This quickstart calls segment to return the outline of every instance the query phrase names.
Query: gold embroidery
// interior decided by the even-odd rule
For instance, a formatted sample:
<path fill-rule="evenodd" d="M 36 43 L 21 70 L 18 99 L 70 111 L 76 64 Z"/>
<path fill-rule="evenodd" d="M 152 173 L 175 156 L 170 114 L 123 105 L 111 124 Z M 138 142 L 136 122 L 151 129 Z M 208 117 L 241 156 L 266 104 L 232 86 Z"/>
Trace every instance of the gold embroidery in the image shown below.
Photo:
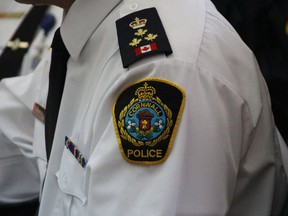
<path fill-rule="evenodd" d="M 147 23 L 147 19 L 139 19 L 137 16 L 134 21 L 129 24 L 130 27 L 134 29 L 139 29 L 137 28 L 145 27 L 146 23 Z"/>
<path fill-rule="evenodd" d="M 130 46 L 134 46 L 133 47 L 138 45 L 142 40 L 143 39 L 139 39 L 135 38 L 129 43 Z"/>
<path fill-rule="evenodd" d="M 146 35 L 148 36 L 144 38 L 148 41 L 152 41 L 155 40 L 158 36 L 156 33 L 155 35 L 150 33 L 151 34 Z"/>
<path fill-rule="evenodd" d="M 138 29 L 136 33 L 134 34 L 137 36 L 143 37 L 146 33 L 148 30 L 146 29 Z"/>

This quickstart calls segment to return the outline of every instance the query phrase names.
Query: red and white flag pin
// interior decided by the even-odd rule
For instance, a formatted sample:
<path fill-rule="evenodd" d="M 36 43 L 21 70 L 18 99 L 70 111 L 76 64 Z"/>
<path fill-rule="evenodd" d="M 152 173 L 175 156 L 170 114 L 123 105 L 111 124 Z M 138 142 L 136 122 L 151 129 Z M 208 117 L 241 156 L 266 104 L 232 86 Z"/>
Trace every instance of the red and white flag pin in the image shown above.
<path fill-rule="evenodd" d="M 144 53 L 150 52 L 154 50 L 157 50 L 158 48 L 156 42 L 154 42 L 154 43 L 146 45 L 140 47 L 135 49 L 136 56 L 138 56 Z"/>

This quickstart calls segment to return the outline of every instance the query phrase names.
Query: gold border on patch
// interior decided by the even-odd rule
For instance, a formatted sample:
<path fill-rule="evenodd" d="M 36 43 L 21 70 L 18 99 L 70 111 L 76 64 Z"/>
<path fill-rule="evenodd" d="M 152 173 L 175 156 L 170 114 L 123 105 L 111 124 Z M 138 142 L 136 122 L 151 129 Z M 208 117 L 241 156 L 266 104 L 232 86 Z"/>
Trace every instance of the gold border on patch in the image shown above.
<path fill-rule="evenodd" d="M 156 78 L 146 78 L 131 85 L 122 92 L 114 103 L 112 115 L 119 148 L 124 159 L 130 163 L 141 165 L 153 165 L 163 163 L 169 157 L 178 126 L 183 113 L 186 98 L 184 90 L 176 84 L 164 79 Z"/>

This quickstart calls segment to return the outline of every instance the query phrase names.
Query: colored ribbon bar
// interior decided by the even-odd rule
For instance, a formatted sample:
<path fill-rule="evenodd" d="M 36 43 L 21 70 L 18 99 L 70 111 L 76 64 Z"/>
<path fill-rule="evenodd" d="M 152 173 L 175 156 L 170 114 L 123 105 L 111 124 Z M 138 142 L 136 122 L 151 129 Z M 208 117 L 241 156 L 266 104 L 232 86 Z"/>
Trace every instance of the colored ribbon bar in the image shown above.
<path fill-rule="evenodd" d="M 72 139 L 69 139 L 66 135 L 65 140 L 65 145 L 68 150 L 69 148 L 69 150 L 74 156 L 83 168 L 87 167 L 86 166 L 86 161 L 83 155 L 82 154 L 71 140 Z"/>

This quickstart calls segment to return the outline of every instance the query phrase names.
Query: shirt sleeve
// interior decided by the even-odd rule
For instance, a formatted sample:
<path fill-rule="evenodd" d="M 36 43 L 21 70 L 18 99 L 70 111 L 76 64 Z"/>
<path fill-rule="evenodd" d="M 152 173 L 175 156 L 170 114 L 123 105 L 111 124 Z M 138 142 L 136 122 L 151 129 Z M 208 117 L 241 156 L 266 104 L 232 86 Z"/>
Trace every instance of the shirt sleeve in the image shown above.
<path fill-rule="evenodd" d="M 234 194 L 234 198 L 229 211 L 229 215 L 235 215 L 245 209 L 249 209 L 249 215 L 264 214 L 271 211 L 271 215 L 279 215 L 284 203 L 287 189 L 287 180 L 283 165 L 278 133 L 273 120 L 273 116 L 271 110 L 268 90 L 262 77 L 259 78 L 261 93 L 262 108 L 257 122 L 250 136 L 250 140 L 248 140 L 247 150 L 244 151 L 239 166 L 238 175 Z"/>
<path fill-rule="evenodd" d="M 37 169 L 36 159 L 33 156 L 32 142 L 33 140 L 33 130 L 34 120 L 31 114 L 31 110 L 26 107 L 7 87 L 4 83 L 0 83 L 0 144 L 1 148 L 0 155 L 0 203 L 13 203 L 31 200 L 37 197 L 39 192 L 39 175 Z"/>

